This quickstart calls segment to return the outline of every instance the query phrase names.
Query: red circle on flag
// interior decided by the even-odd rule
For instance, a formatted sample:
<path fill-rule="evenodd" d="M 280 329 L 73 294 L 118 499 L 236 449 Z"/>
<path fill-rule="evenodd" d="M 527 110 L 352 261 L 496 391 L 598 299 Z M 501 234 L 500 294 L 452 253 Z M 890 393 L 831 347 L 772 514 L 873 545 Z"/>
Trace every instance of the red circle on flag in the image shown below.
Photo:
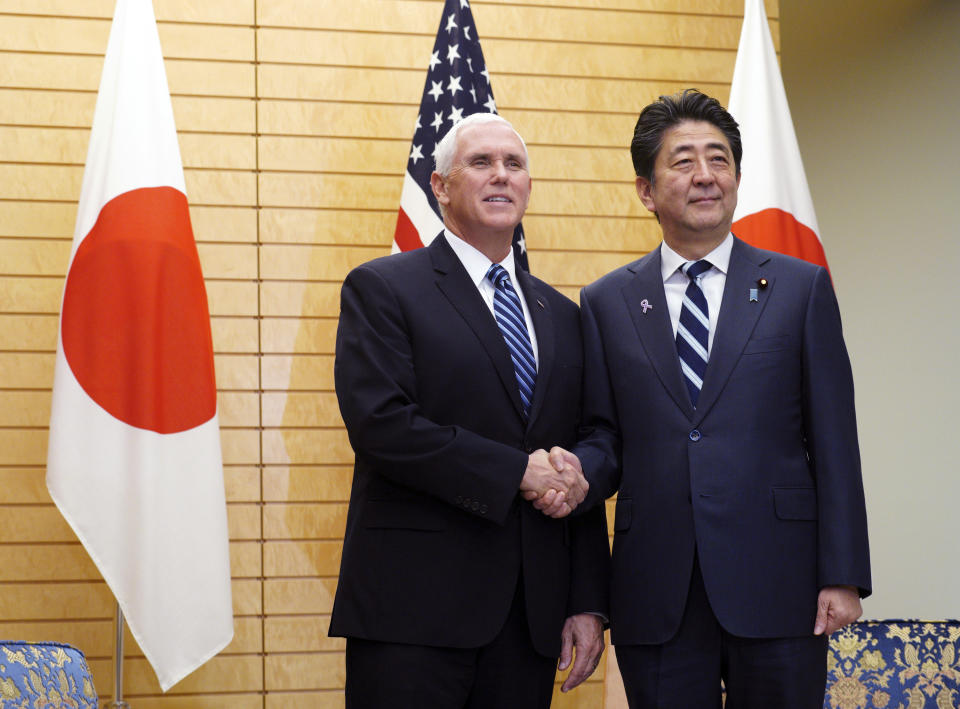
<path fill-rule="evenodd" d="M 165 434 L 189 430 L 212 418 L 217 406 L 208 305 L 185 194 L 171 187 L 141 188 L 120 195 L 104 205 L 93 228 L 79 246 L 67 276 L 61 319 L 62 349 L 72 372 L 85 392 L 111 415 L 132 426 Z"/>
<path fill-rule="evenodd" d="M 801 223 L 789 212 L 776 208 L 768 208 L 745 216 L 733 223 L 732 230 L 737 236 L 753 246 L 794 256 L 827 267 L 826 260 L 822 245 L 817 235 L 812 229 Z"/>

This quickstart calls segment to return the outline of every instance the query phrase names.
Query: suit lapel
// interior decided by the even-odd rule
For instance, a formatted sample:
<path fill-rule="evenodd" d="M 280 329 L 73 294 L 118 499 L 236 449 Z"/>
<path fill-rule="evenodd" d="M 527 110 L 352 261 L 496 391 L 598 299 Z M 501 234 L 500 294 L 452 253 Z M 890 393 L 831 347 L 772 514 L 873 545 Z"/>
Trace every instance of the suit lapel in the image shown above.
<path fill-rule="evenodd" d="M 538 368 L 533 399 L 530 410 L 529 421 L 534 421 L 541 408 L 549 384 L 554 362 L 555 334 L 553 318 L 547 298 L 540 294 L 533 279 L 518 263 L 514 269 L 531 317 L 537 341 L 538 357 Z"/>
<path fill-rule="evenodd" d="M 700 422 L 718 398 L 738 361 L 769 299 L 774 287 L 773 274 L 765 273 L 762 267 L 770 259 L 765 254 L 735 238 L 732 250 L 711 352 L 698 403 L 695 422 Z M 757 284 L 761 277 L 766 278 L 767 286 L 761 289 Z M 757 301 L 751 300 L 751 289 L 756 289 Z"/>
<path fill-rule="evenodd" d="M 688 417 L 693 416 L 693 408 L 683 381 L 663 284 L 660 251 L 658 247 L 654 252 L 627 268 L 637 274 L 622 291 L 634 325 L 644 350 L 667 391 Z"/>
<path fill-rule="evenodd" d="M 512 360 L 499 328 L 488 307 L 460 261 L 441 233 L 429 246 L 435 272 L 437 286 L 474 332 L 493 363 L 497 374 L 511 399 L 517 412 L 522 416 L 522 405 Z"/>

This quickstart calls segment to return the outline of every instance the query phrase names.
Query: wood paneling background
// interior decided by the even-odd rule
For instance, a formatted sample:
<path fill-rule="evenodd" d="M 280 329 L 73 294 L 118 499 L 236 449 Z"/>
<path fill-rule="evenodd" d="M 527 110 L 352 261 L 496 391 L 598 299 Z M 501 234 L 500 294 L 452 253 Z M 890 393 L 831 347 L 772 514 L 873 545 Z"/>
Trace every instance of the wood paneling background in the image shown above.
<path fill-rule="evenodd" d="M 343 641 L 326 638 L 349 492 L 352 453 L 340 420 L 331 379 L 340 282 L 352 266 L 389 252 L 410 139 L 443 3 L 434 0 L 155 0 L 195 229 L 212 311 L 230 527 L 236 638 L 224 652 L 164 695 L 132 639 L 128 635 L 124 693 L 136 709 L 288 709 L 342 707 Z M 0 0 L 0 491 L 0 637 L 67 640 L 86 652 L 103 698 L 112 692 L 112 595 L 46 493 L 44 472 L 57 320 L 93 110 L 113 8 L 113 0 Z M 500 111 L 526 137 L 535 186 L 525 224 L 532 271 L 576 299 L 579 287 L 656 246 L 660 232 L 635 195 L 628 146 L 638 110 L 658 95 L 693 85 L 727 100 L 742 16 L 742 0 L 474 0 L 472 6 Z M 558 707 L 604 706 L 603 668 L 587 685 L 557 700 Z M 777 42 L 777 0 L 767 1 Z"/>

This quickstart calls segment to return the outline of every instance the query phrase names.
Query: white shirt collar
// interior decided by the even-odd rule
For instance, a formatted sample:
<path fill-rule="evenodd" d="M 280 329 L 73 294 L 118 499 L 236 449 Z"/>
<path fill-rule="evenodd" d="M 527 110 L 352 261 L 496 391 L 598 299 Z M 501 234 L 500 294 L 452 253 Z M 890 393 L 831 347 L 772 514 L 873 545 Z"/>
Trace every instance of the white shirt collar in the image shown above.
<path fill-rule="evenodd" d="M 704 257 L 716 269 L 725 274 L 727 273 L 733 244 L 733 233 L 728 233 L 727 237 L 713 250 Z M 671 248 L 664 241 L 661 246 L 661 269 L 663 281 L 667 281 L 684 264 L 688 261 Z"/>
<path fill-rule="evenodd" d="M 444 233 L 448 242 L 464 266 L 472 281 L 479 287 L 486 277 L 487 272 L 492 264 L 491 260 L 484 254 L 449 230 L 445 228 Z M 500 263 L 506 270 L 515 289 L 518 290 L 515 269 L 515 261 L 512 246 L 507 255 Z"/>

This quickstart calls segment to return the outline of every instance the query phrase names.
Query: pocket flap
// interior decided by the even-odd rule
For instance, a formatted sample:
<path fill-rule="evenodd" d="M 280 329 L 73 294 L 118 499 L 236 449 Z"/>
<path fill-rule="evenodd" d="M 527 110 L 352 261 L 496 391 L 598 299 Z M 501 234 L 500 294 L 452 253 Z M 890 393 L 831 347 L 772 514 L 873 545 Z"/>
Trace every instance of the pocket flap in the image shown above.
<path fill-rule="evenodd" d="M 749 339 L 744 349 L 744 354 L 752 354 L 777 351 L 789 348 L 791 343 L 791 337 L 787 335 Z"/>
<path fill-rule="evenodd" d="M 817 507 L 817 493 L 814 487 L 779 487 L 772 489 L 773 493 L 776 516 L 780 519 L 787 520 L 816 520 L 818 516 Z"/>

